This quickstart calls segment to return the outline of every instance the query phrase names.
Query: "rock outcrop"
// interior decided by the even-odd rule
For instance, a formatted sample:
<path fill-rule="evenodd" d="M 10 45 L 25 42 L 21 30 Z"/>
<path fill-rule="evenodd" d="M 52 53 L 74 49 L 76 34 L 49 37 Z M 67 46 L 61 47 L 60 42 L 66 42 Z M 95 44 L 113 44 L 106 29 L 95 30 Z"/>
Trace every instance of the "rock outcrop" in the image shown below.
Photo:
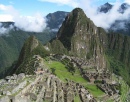
<path fill-rule="evenodd" d="M 59 41 L 61 42 L 58 42 L 64 44 L 61 46 L 63 47 L 68 51 L 68 55 L 80 57 L 78 58 L 84 58 L 86 60 L 91 60 L 91 63 L 93 63 L 97 69 L 103 68 L 107 68 L 106 61 L 104 54 L 104 47 L 105 47 L 107 42 L 106 41 L 106 34 L 104 30 L 95 26 L 93 22 L 86 16 L 82 9 L 78 8 L 77 8 L 73 10 L 66 18 L 58 32 L 57 36 L 57 40 L 52 41 L 54 42 Z M 51 49 L 56 48 L 56 45 L 52 43 L 50 44 L 54 47 L 49 48 Z M 62 47 L 59 47 L 58 46 L 58 50 L 62 52 L 60 48 Z M 54 52 L 53 49 L 52 51 Z"/>

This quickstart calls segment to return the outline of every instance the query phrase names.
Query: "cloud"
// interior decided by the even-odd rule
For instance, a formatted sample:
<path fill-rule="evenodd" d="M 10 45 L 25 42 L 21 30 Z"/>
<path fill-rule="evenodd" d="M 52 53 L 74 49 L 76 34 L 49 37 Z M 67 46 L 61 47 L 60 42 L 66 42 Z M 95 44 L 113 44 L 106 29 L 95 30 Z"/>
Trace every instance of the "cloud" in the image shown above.
<path fill-rule="evenodd" d="M 112 22 L 113 24 L 116 20 L 123 19 L 122 17 L 124 16 L 118 12 L 118 11 L 120 4 L 121 3 L 116 3 L 114 7 L 108 12 L 106 13 L 97 13 L 97 11 L 94 12 L 88 15 L 94 22 L 97 26 L 102 27 L 106 29 L 107 29 L 111 26 Z M 90 10 L 89 8 L 88 10 Z"/>
<path fill-rule="evenodd" d="M 62 5 L 68 5 L 73 7 L 77 7 L 78 5 L 78 1 L 80 0 L 40 0 L 38 1 L 47 2 L 54 3 Z"/>
<path fill-rule="evenodd" d="M 0 14 L 0 22 L 4 22 L 7 21 L 5 22 L 12 21 L 13 23 L 13 17 L 11 15 L 5 14 Z"/>
<path fill-rule="evenodd" d="M 119 20 L 123 21 L 124 20 L 128 20 L 130 16 L 130 8 L 126 10 L 123 14 L 119 12 L 119 7 L 120 9 L 121 2 L 117 1 L 119 2 L 115 2 L 115 4 L 111 10 L 109 12 L 105 13 L 100 13 L 98 12 L 97 14 L 97 10 L 96 6 L 92 7 L 88 6 L 91 5 L 92 2 L 88 2 L 91 4 L 84 6 L 81 7 L 84 9 L 84 10 L 87 16 L 94 22 L 96 26 L 101 27 L 103 27 L 105 29 L 111 28 L 110 27 L 114 22 L 118 20 L 119 22 Z M 86 0 L 83 4 L 79 4 L 82 5 L 87 4 Z M 122 22 L 121 24 L 122 26 L 119 27 L 126 27 L 124 26 L 123 26 Z"/>
<path fill-rule="evenodd" d="M 120 20 L 128 20 L 130 13 L 130 9 L 128 9 L 122 14 L 118 12 L 120 11 L 118 11 L 121 4 L 122 3 L 121 0 L 115 0 L 115 2 L 113 2 L 110 0 L 108 1 L 111 1 L 114 5 L 114 7 L 107 13 L 101 13 L 97 12 L 97 7 L 98 9 L 97 5 L 98 5 L 97 3 L 99 2 L 103 2 L 103 0 L 98 0 L 99 1 L 97 2 L 97 0 L 39 0 L 40 1 L 45 2 L 49 2 L 58 4 L 72 6 L 73 8 L 78 7 L 82 8 L 88 17 L 94 22 L 96 26 L 101 27 L 103 27 L 105 29 L 111 28 L 110 27 L 115 21 Z M 130 0 L 125 0 L 124 2 L 130 3 Z M 120 27 L 126 27 L 122 25 L 124 24 L 123 23 L 122 22 Z"/>
<path fill-rule="evenodd" d="M 111 29 L 114 31 L 121 30 L 125 31 L 128 30 L 126 26 L 126 23 L 122 21 L 118 22 L 117 20 L 116 25 L 115 24 L 111 26 L 113 27 Z"/>
<path fill-rule="evenodd" d="M 35 14 L 32 18 L 32 16 L 22 16 L 16 17 L 14 18 L 15 22 L 15 26 L 25 31 L 27 31 L 32 32 L 30 31 L 37 32 L 42 32 L 46 27 L 46 22 L 45 18 L 42 18 L 44 17 L 40 14 L 39 13 Z"/>
<path fill-rule="evenodd" d="M 46 27 L 46 19 L 39 13 L 37 13 L 32 16 L 26 16 L 20 15 L 18 11 L 12 6 L 10 5 L 6 5 L 0 4 L 0 12 L 1 10 L 2 14 L 0 14 L 0 22 L 6 22 L 11 21 L 15 22 L 15 26 L 22 30 L 32 32 L 42 32 Z M 1 28 L 3 32 L 6 31 L 6 28 Z"/>
<path fill-rule="evenodd" d="M 0 4 L 0 11 L 1 11 L 5 14 L 13 15 L 14 16 L 18 15 L 18 11 L 11 5 L 6 5 Z"/>
<path fill-rule="evenodd" d="M 0 23 L 0 35 L 7 34 L 10 30 L 14 28 L 13 24 L 12 26 L 11 24 L 8 28 L 4 27 L 2 23 Z"/>
<path fill-rule="evenodd" d="M 82 8 L 85 12 L 88 17 L 94 22 L 96 26 L 101 27 L 105 28 L 103 29 L 108 29 L 115 21 L 120 20 L 128 20 L 130 13 L 130 9 L 128 9 L 122 14 L 118 12 L 119 8 L 121 4 L 120 0 L 118 0 L 114 3 L 114 7 L 107 13 L 101 13 L 97 12 L 97 6 L 94 4 L 98 2 L 95 0 L 39 0 L 37 1 L 48 2 L 55 3 L 61 5 L 67 5 L 73 7 L 73 8 L 78 7 Z M 24 16 L 19 14 L 19 13 L 13 6 L 9 5 L 4 5 L 0 4 L 0 12 L 1 10 L 3 12 L 2 16 L 0 13 L 0 20 L 3 21 L 13 21 L 15 22 L 15 26 L 25 31 L 36 32 L 42 32 L 46 27 L 46 19 L 39 13 L 34 14 L 34 16 Z M 122 25 L 124 24 L 122 22 L 120 27 L 126 27 Z M 130 1 L 128 0 L 123 1 L 129 3 Z M 98 0 L 101 1 L 103 0 Z"/>
<path fill-rule="evenodd" d="M 126 0 L 123 2 L 130 4 L 130 0 Z"/>

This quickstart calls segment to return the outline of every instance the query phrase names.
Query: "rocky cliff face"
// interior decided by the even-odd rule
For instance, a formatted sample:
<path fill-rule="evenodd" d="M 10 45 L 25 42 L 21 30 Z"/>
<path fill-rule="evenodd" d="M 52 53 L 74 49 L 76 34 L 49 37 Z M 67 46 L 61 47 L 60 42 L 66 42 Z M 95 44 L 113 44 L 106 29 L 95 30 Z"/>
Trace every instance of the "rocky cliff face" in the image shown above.
<path fill-rule="evenodd" d="M 67 50 L 70 56 L 71 55 L 76 56 L 82 58 L 89 60 L 90 60 L 91 64 L 95 67 L 97 67 L 97 69 L 102 68 L 106 68 L 106 61 L 104 55 L 104 50 L 103 45 L 104 47 L 106 43 L 105 42 L 106 34 L 104 30 L 100 28 L 97 28 L 93 23 L 85 14 L 82 9 L 78 8 L 76 8 L 67 16 L 60 29 L 58 32 L 57 37 L 58 41 L 59 39 L 60 41 Z"/>

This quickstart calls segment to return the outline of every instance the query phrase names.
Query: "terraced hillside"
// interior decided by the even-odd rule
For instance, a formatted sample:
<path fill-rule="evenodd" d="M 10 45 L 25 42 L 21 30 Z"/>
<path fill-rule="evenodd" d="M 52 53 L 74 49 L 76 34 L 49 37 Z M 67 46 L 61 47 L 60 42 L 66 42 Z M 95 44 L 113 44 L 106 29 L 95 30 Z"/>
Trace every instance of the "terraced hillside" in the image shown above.
<path fill-rule="evenodd" d="M 101 87 L 98 87 L 99 83 L 96 83 L 90 82 L 85 78 L 81 75 L 80 69 L 77 67 L 75 67 L 75 72 L 69 71 L 67 66 L 62 61 L 58 61 L 56 58 L 51 56 L 44 59 L 38 55 L 34 55 L 33 57 L 32 55 L 34 69 L 34 75 L 26 75 L 23 73 L 17 74 L 19 75 L 13 74 L 13 76 L 8 76 L 4 79 L 0 80 L 0 102 L 49 102 L 95 102 L 99 101 L 108 102 L 114 102 L 118 101 L 123 102 L 124 98 L 124 95 L 126 98 L 127 93 L 124 89 L 124 88 L 128 88 L 122 79 L 120 79 L 121 84 L 122 83 L 121 87 L 122 93 L 121 95 L 118 93 L 109 94 L 101 89 Z M 119 82 L 116 78 L 118 77 L 114 75 L 113 76 L 112 80 L 117 83 L 118 82 Z M 113 90 L 112 87 L 108 87 L 105 89 L 112 90 Z M 101 85 L 107 85 L 104 83 L 100 84 Z"/>

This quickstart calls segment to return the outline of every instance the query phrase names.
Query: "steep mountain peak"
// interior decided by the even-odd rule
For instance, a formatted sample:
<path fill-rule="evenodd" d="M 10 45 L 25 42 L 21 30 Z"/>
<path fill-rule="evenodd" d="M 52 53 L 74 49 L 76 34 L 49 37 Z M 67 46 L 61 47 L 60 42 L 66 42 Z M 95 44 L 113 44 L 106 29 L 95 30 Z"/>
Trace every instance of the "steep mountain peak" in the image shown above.
<path fill-rule="evenodd" d="M 77 8 L 73 10 L 66 18 L 58 32 L 57 36 L 60 41 L 62 42 L 66 49 L 67 48 L 69 50 L 71 50 L 71 41 L 72 37 L 76 35 L 80 35 L 85 34 L 86 30 L 88 30 L 93 27 L 89 27 L 92 25 L 94 28 L 94 25 L 90 19 L 88 18 L 87 17 L 84 12 L 81 8 Z"/>
<path fill-rule="evenodd" d="M 30 47 L 30 51 L 31 51 L 39 45 L 39 43 L 37 39 L 36 40 L 35 36 L 32 36 L 28 39 L 29 45 L 32 45 L 28 47 Z"/>
<path fill-rule="evenodd" d="M 78 12 L 85 12 L 80 8 L 76 8 L 71 12 L 75 12 L 76 10 L 76 14 Z"/>
<path fill-rule="evenodd" d="M 111 4 L 107 2 L 107 4 L 106 2 L 103 6 L 102 4 L 101 7 L 99 7 L 98 11 L 101 12 L 106 13 L 110 10 L 112 9 L 113 5 L 111 5 Z"/>
<path fill-rule="evenodd" d="M 28 57 L 31 53 L 39 44 L 38 40 L 33 36 L 32 36 L 28 38 L 25 42 L 20 53 L 19 59 L 18 62 L 17 67 Z"/>
<path fill-rule="evenodd" d="M 127 3 L 123 3 L 122 5 L 121 3 L 121 8 L 124 9 L 128 8 L 129 6 L 130 8 L 130 5 Z"/>
<path fill-rule="evenodd" d="M 34 70 L 30 68 L 32 67 L 33 68 L 30 64 L 29 66 L 31 67 L 27 68 L 26 69 L 26 64 L 27 66 L 28 62 L 31 62 L 32 56 L 35 55 L 39 55 L 43 57 L 48 56 L 49 55 L 49 51 L 47 51 L 41 43 L 37 40 L 35 36 L 32 36 L 28 38 L 25 42 L 20 53 L 20 55 L 18 61 L 14 70 L 16 70 L 13 72 L 20 73 L 24 72 L 28 74 L 32 74 Z"/>
<path fill-rule="evenodd" d="M 110 11 L 114 5 L 111 5 L 111 4 L 107 2 L 107 4 L 106 2 L 103 6 L 102 4 L 98 9 L 98 12 L 106 13 Z M 122 3 L 119 7 L 118 12 L 120 13 L 124 13 L 126 9 L 127 10 L 129 7 L 130 9 L 130 5 L 127 3 Z"/>
<path fill-rule="evenodd" d="M 111 4 L 107 2 L 107 3 L 104 4 L 104 6 L 113 6 Z"/>
<path fill-rule="evenodd" d="M 102 68 L 106 68 L 106 64 L 104 54 L 103 48 L 103 44 L 105 43 L 104 39 L 105 39 L 106 34 L 104 30 L 96 27 L 92 21 L 88 18 L 82 9 L 78 8 L 76 8 L 69 14 L 68 15 L 62 25 L 57 34 L 57 40 L 53 41 L 58 43 L 56 44 L 51 43 L 54 49 L 55 48 L 58 46 L 55 45 L 62 45 L 62 47 L 58 47 L 58 49 L 60 52 L 64 47 L 67 51 L 67 54 L 81 58 L 89 60 L 90 60 L 91 64 L 90 66 L 98 68 L 96 69 Z M 53 51 L 52 53 L 55 51 L 51 50 Z"/>
<path fill-rule="evenodd" d="M 130 5 L 126 3 L 125 3 L 121 4 L 121 5 L 119 9 L 119 12 L 122 13 L 124 13 L 126 9 L 127 10 L 129 7 L 130 9 Z"/>

